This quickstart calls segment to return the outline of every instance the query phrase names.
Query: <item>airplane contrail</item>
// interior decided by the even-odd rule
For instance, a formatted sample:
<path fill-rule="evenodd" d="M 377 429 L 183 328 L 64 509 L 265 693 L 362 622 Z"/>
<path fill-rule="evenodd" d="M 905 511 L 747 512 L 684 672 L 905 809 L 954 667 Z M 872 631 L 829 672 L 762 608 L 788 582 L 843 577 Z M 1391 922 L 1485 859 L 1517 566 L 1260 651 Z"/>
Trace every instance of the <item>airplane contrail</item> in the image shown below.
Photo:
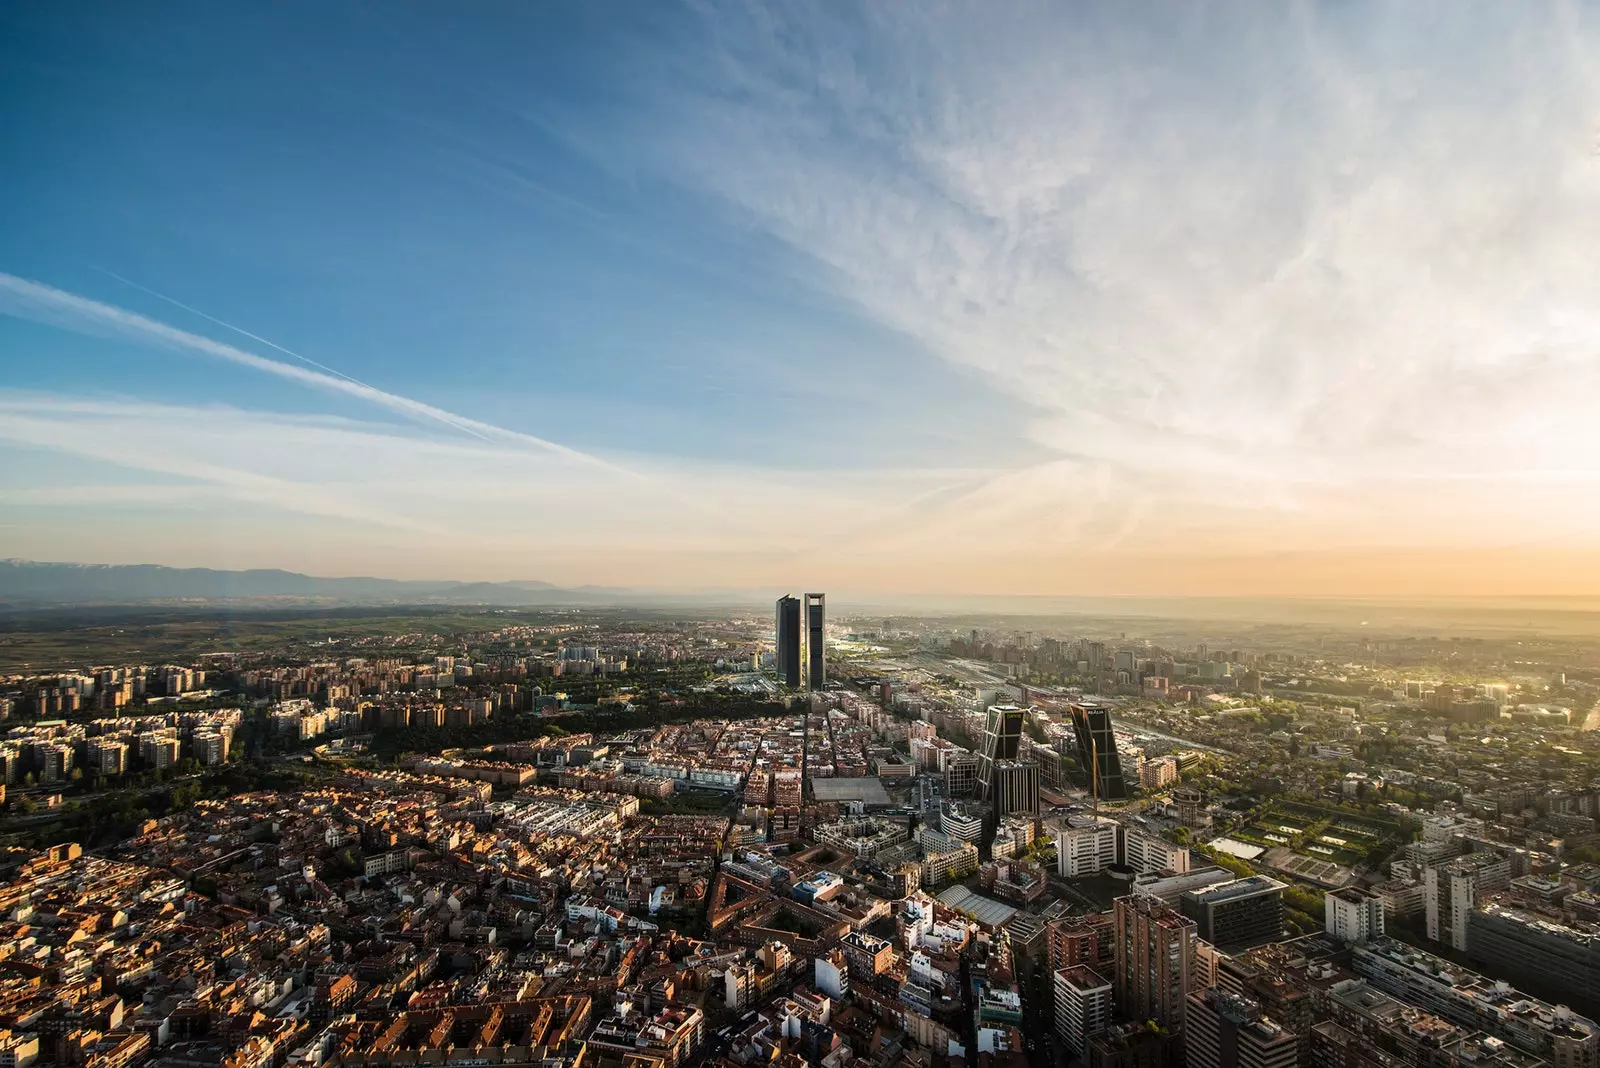
<path fill-rule="evenodd" d="M 310 365 L 304 367 L 269 358 L 171 326 L 127 310 L 0 271 L 0 313 L 80 332 L 129 338 L 167 347 L 197 352 L 284 378 L 307 386 L 360 399 L 414 419 L 441 424 L 485 441 L 499 441 L 532 447 L 578 463 L 637 479 L 645 477 L 601 458 L 540 437 L 486 423 L 369 385 L 249 332 L 240 329 L 172 299 L 131 283 L 137 288 Z"/>

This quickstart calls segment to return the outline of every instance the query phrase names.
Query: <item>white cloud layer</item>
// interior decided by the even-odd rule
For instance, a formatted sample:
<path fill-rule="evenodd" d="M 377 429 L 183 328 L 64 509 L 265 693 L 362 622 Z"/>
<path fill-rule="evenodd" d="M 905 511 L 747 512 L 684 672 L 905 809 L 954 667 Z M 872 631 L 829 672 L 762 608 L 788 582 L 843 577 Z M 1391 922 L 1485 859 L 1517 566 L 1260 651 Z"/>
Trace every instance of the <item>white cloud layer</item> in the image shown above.
<path fill-rule="evenodd" d="M 1039 548 L 1169 547 L 1177 530 L 1219 549 L 1284 544 L 1502 544 L 1532 540 L 1597 546 L 1596 508 L 1570 499 L 1600 478 L 1600 144 L 1600 47 L 1592 17 L 1563 6 L 1190 7 L 1147 20 L 1124 5 L 945 5 L 831 8 L 705 3 L 704 31 L 715 43 L 714 62 L 645 68 L 666 112 L 621 139 L 651 143 L 658 166 L 816 259 L 827 285 L 939 357 L 980 373 L 1018 398 L 1032 437 L 1072 458 L 1005 475 L 923 536 L 942 538 L 979 523 L 1025 531 Z M 620 143 L 590 140 L 603 157 Z"/>
<path fill-rule="evenodd" d="M 317 553 L 346 571 L 359 570 L 365 552 L 381 553 L 404 574 L 485 578 L 530 577 L 691 585 L 707 581 L 725 561 L 746 581 L 760 581 L 757 570 L 847 547 L 872 520 L 916 508 L 918 499 L 942 486 L 985 478 L 984 472 L 942 471 L 777 472 L 729 465 L 677 465 L 641 458 L 642 477 L 609 477 L 560 456 L 477 439 L 441 440 L 398 426 L 340 418 L 292 416 L 218 406 L 194 408 L 126 400 L 85 400 L 0 392 L 0 447 L 53 454 L 164 480 L 0 488 L 0 504 L 10 509 L 63 509 L 113 517 L 121 509 L 171 511 L 181 517 L 244 508 L 260 519 L 255 537 L 228 548 L 259 564 L 308 549 L 279 542 L 272 532 L 285 515 L 316 519 Z M 167 560 L 159 545 L 120 545 L 117 558 Z M 56 527 L 41 521 L 38 542 L 56 539 Z M 607 561 L 622 561 L 627 573 L 604 574 Z M 115 534 L 115 523 L 101 523 L 102 535 Z"/>

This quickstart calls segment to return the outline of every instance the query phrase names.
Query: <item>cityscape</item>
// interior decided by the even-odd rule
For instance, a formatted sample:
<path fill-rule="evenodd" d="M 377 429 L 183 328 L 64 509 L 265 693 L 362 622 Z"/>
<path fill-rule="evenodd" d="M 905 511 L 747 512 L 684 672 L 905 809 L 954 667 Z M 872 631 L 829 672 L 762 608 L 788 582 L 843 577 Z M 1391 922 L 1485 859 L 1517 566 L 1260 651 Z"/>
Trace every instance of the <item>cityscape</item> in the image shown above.
<path fill-rule="evenodd" d="M 0 642 L 5 902 L 0 1043 L 20 1068 L 32 1065 L 884 1065 L 1590 1065 L 1600 1054 L 1600 653 L 1589 638 L 1387 635 L 1357 628 L 1147 621 L 1062 620 L 859 614 L 813 591 L 760 610 L 484 609 L 387 621 L 378 607 L 337 619 L 311 608 L 254 650 L 22 671 L 13 635 Z"/>
<path fill-rule="evenodd" d="M 0 6 L 0 1068 L 1600 1068 L 1600 3 L 1588 0 L 829 3 L 825 0 L 57 0 Z"/>

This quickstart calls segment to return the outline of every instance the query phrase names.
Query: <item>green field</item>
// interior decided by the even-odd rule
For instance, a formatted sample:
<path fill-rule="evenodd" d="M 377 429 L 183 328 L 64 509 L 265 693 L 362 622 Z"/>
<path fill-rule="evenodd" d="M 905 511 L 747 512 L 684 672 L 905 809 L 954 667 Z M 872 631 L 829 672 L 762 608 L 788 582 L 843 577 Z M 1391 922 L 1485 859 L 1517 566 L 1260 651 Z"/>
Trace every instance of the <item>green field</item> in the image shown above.
<path fill-rule="evenodd" d="M 1268 848 L 1287 846 L 1303 856 L 1344 866 L 1359 865 L 1380 847 L 1392 847 L 1402 839 L 1398 823 L 1340 809 L 1290 801 L 1279 801 L 1273 803 L 1250 824 L 1230 833 L 1233 838 Z"/>

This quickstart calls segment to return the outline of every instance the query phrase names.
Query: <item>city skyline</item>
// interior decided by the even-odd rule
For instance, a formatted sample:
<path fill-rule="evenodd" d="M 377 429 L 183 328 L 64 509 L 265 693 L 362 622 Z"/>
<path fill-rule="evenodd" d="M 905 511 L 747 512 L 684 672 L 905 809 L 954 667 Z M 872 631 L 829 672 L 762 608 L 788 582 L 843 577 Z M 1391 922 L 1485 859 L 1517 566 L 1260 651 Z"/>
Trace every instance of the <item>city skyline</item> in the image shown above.
<path fill-rule="evenodd" d="M 1596 231 L 1600 224 L 1600 22 L 1584 7 L 1212 7 L 1171 16 L 1115 7 L 850 11 L 711 3 L 614 19 L 602 9 L 551 5 L 456 20 L 417 10 L 218 6 L 207 19 L 99 4 L 8 11 L 0 41 L 13 187 L 0 213 L 0 555 L 34 559 L 651 588 L 717 586 L 962 594 L 1399 597 L 1600 594 L 1600 457 Z"/>

